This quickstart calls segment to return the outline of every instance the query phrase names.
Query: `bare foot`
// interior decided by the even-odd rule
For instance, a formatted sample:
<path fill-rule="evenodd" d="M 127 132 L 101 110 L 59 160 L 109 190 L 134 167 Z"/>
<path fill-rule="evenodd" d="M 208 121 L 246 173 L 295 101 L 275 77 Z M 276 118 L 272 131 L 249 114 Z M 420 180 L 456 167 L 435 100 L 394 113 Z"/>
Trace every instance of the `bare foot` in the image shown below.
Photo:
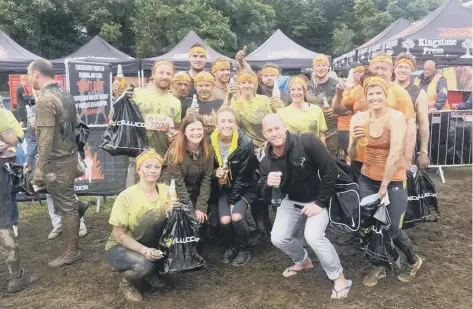
<path fill-rule="evenodd" d="M 347 297 L 351 289 L 351 284 L 352 284 L 351 280 L 346 280 L 343 274 L 340 277 L 334 280 L 334 289 L 333 287 L 331 298 L 334 299 L 342 299 Z"/>
<path fill-rule="evenodd" d="M 287 278 L 295 275 L 299 272 L 303 271 L 304 270 L 311 269 L 314 267 L 310 258 L 306 258 L 303 264 L 296 264 L 292 266 L 287 268 L 283 273 L 283 276 Z"/>

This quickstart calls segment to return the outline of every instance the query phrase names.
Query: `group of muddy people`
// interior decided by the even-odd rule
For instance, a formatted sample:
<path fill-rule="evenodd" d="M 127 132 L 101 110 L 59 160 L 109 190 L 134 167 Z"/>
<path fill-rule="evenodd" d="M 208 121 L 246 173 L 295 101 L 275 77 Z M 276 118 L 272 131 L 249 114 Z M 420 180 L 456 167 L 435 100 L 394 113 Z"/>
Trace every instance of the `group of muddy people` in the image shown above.
<path fill-rule="evenodd" d="M 127 96 L 134 101 L 144 119 L 149 147 L 135 158 L 130 158 L 127 176 L 127 188 L 116 197 L 110 216 L 111 233 L 105 248 L 105 259 L 120 276 L 120 286 L 127 300 L 138 301 L 144 299 L 136 283 L 145 279 L 152 287 L 163 287 L 169 280 L 162 272 L 163 256 L 156 248 L 166 221 L 166 212 L 177 204 L 169 202 L 170 183 L 174 183 L 179 202 L 192 208 L 200 227 L 200 239 L 217 238 L 223 249 L 220 263 L 240 267 L 246 265 L 255 251 L 249 250 L 267 238 L 294 262 L 281 273 L 285 279 L 314 268 L 307 249 L 312 249 L 333 285 L 330 298 L 345 299 L 351 291 L 352 281 L 346 278 L 337 251 L 326 235 L 329 219 L 328 208 L 339 172 L 338 162 L 345 162 L 359 186 L 360 198 L 375 194 L 381 199 L 389 197 L 388 213 L 392 221 L 390 228 L 393 243 L 406 257 L 407 265 L 396 277 L 404 283 L 413 280 L 423 263 L 401 225 L 407 207 L 406 172 L 413 164 L 425 169 L 429 163 L 429 129 L 429 111 L 448 108 L 445 79 L 436 73 L 435 63 L 426 61 L 423 74 L 411 83 L 411 76 L 417 64 L 411 54 L 403 53 L 394 59 L 382 52 L 372 58 L 368 67 L 354 62 L 347 79 L 338 79 L 331 74 L 328 56 L 318 54 L 313 60 L 312 76 L 296 75 L 290 79 L 286 92 L 278 86 L 280 71 L 276 64 L 268 63 L 260 68 L 251 67 L 245 60 L 245 49 L 235 55 L 236 74 L 232 76 L 231 64 L 228 58 L 214 58 L 207 72 L 208 51 L 198 43 L 189 49 L 190 70 L 177 72 L 170 61 L 159 61 L 154 64 L 148 85 L 138 88 L 114 82 L 113 89 L 117 97 Z M 26 164 L 26 168 L 33 169 L 31 184 L 47 187 L 54 213 L 60 215 L 61 227 L 51 238 L 63 233 L 66 245 L 65 252 L 48 264 L 52 268 L 73 264 L 82 258 L 78 243 L 81 220 L 88 205 L 78 200 L 74 192 L 78 155 L 75 130 L 80 123 L 72 95 L 55 84 L 53 66 L 46 59 L 37 59 L 28 66 L 28 80 L 37 93 L 34 117 L 28 118 L 28 132 L 35 138 L 34 161 Z M 16 293 L 37 280 L 37 276 L 21 267 L 17 239 L 13 230 L 11 191 L 7 169 L 0 168 L 0 249 L 5 255 L 10 277 L 7 290 Z M 1 152 L 14 148 L 23 133 L 16 120 L 5 110 L 0 113 Z M 372 288 L 388 273 L 385 267 L 374 263 L 362 283 Z M 296 235 L 302 228 L 306 244 Z M 272 210 L 276 212 L 274 221 L 269 218 Z M 2 158 L 3 165 L 13 158 Z M 23 251 L 23 257 L 32 252 Z"/>

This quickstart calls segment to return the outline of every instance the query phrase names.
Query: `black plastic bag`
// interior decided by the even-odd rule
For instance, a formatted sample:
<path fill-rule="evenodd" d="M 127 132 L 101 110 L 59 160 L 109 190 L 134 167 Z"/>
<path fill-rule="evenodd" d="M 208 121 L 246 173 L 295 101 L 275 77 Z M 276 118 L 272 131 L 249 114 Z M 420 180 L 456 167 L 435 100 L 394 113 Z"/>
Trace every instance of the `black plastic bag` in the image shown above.
<path fill-rule="evenodd" d="M 365 197 L 361 200 L 360 205 L 360 228 L 364 229 L 368 228 L 377 223 L 376 219 L 373 217 L 380 206 L 381 202 L 377 193 Z"/>
<path fill-rule="evenodd" d="M 148 142 L 144 119 L 140 113 L 137 105 L 125 93 L 113 104 L 114 112 L 110 125 L 104 133 L 101 147 L 111 155 L 114 156 L 123 155 L 132 157 L 136 157 L 144 150 L 148 148 Z"/>
<path fill-rule="evenodd" d="M 85 151 L 84 149 L 90 132 L 90 128 L 82 121 L 79 125 L 75 130 L 76 138 L 76 143 L 78 147 L 78 150 L 82 158 L 83 160 L 85 156 Z"/>
<path fill-rule="evenodd" d="M 403 222 L 403 228 L 405 229 L 410 228 L 422 222 L 437 222 L 439 215 L 439 211 L 435 185 L 428 175 L 424 170 L 419 170 L 415 176 L 409 171 L 407 174 L 407 183 L 408 203 L 405 216 Z"/>
<path fill-rule="evenodd" d="M 394 247 L 391 234 L 388 226 L 378 221 L 370 230 L 368 243 L 365 249 L 365 256 L 369 258 L 375 265 L 382 266 L 386 266 L 394 270 L 395 266 L 400 269 L 400 262 L 399 255 L 397 251 Z"/>
<path fill-rule="evenodd" d="M 199 225 L 196 220 L 190 207 L 183 206 L 180 208 L 174 208 L 170 210 L 167 223 L 163 231 L 160 241 L 160 248 L 163 248 L 166 252 L 166 257 L 164 263 L 164 273 L 168 273 L 171 274 L 199 268 L 204 266 L 205 260 L 197 253 L 197 245 L 200 239 L 199 236 Z"/>

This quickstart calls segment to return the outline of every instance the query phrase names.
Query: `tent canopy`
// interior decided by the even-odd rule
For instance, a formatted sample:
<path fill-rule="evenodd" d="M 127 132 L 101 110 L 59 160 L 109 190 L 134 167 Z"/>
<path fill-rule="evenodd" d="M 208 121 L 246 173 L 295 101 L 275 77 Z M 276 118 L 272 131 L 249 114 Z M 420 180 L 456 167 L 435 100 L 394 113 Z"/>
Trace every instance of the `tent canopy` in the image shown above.
<path fill-rule="evenodd" d="M 281 68 L 291 69 L 312 67 L 312 61 L 317 54 L 301 46 L 285 35 L 282 31 L 278 29 L 274 32 L 270 38 L 265 41 L 265 42 L 249 55 L 245 58 L 250 65 L 263 66 L 266 62 L 276 63 Z"/>
<path fill-rule="evenodd" d="M 463 6 L 455 0 L 447 0 L 444 4 L 420 20 L 400 32 L 381 42 L 358 50 L 358 56 L 360 60 L 366 63 L 370 60 L 375 53 L 382 50 L 394 57 L 403 52 L 410 52 L 416 59 L 418 65 L 422 65 L 426 60 L 433 60 L 438 64 L 443 66 L 448 65 L 471 65 L 472 56 L 471 51 L 472 46 L 471 42 L 472 32 L 472 12 Z"/>
<path fill-rule="evenodd" d="M 139 61 L 136 59 L 120 51 L 108 43 L 99 36 L 97 35 L 88 42 L 73 53 L 63 58 L 52 60 L 54 67 L 56 73 L 64 73 L 65 71 L 64 60 L 68 58 L 75 58 L 76 60 L 105 63 L 111 63 L 113 72 L 116 72 L 118 64 L 122 65 L 124 75 L 125 74 L 136 74 L 139 70 Z"/>
<path fill-rule="evenodd" d="M 157 61 L 165 60 L 173 62 L 176 69 L 183 70 L 190 68 L 190 64 L 189 60 L 188 53 L 190 49 L 194 44 L 198 43 L 205 47 L 208 52 L 208 57 L 207 59 L 208 63 L 219 57 L 224 57 L 232 63 L 235 61 L 219 53 L 205 43 L 194 31 L 190 31 L 175 47 L 165 54 L 160 56 L 142 59 L 141 61 L 142 69 L 145 70 L 151 70 L 153 65 Z"/>
<path fill-rule="evenodd" d="M 30 52 L 22 47 L 18 44 L 5 33 L 0 29 L 0 72 L 25 72 L 30 62 L 41 57 Z"/>
<path fill-rule="evenodd" d="M 351 64 L 357 60 L 359 51 L 366 49 L 371 46 L 389 38 L 407 28 L 411 26 L 411 22 L 403 18 L 399 18 L 389 26 L 382 31 L 371 39 L 366 42 L 359 47 L 335 59 L 334 60 L 334 68 L 337 70 L 348 70 Z"/>

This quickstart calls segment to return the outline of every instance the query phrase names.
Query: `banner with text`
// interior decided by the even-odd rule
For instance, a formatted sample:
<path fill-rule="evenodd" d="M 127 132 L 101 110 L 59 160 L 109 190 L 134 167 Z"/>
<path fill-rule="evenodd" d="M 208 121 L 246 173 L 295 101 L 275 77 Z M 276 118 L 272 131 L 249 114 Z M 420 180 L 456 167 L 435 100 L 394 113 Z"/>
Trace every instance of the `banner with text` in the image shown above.
<path fill-rule="evenodd" d="M 112 68 L 111 64 L 89 62 L 68 60 L 66 63 L 66 82 L 67 88 L 73 96 L 75 101 L 76 107 L 83 121 L 88 125 L 102 125 L 108 123 L 108 117 L 112 100 L 111 90 Z"/>

